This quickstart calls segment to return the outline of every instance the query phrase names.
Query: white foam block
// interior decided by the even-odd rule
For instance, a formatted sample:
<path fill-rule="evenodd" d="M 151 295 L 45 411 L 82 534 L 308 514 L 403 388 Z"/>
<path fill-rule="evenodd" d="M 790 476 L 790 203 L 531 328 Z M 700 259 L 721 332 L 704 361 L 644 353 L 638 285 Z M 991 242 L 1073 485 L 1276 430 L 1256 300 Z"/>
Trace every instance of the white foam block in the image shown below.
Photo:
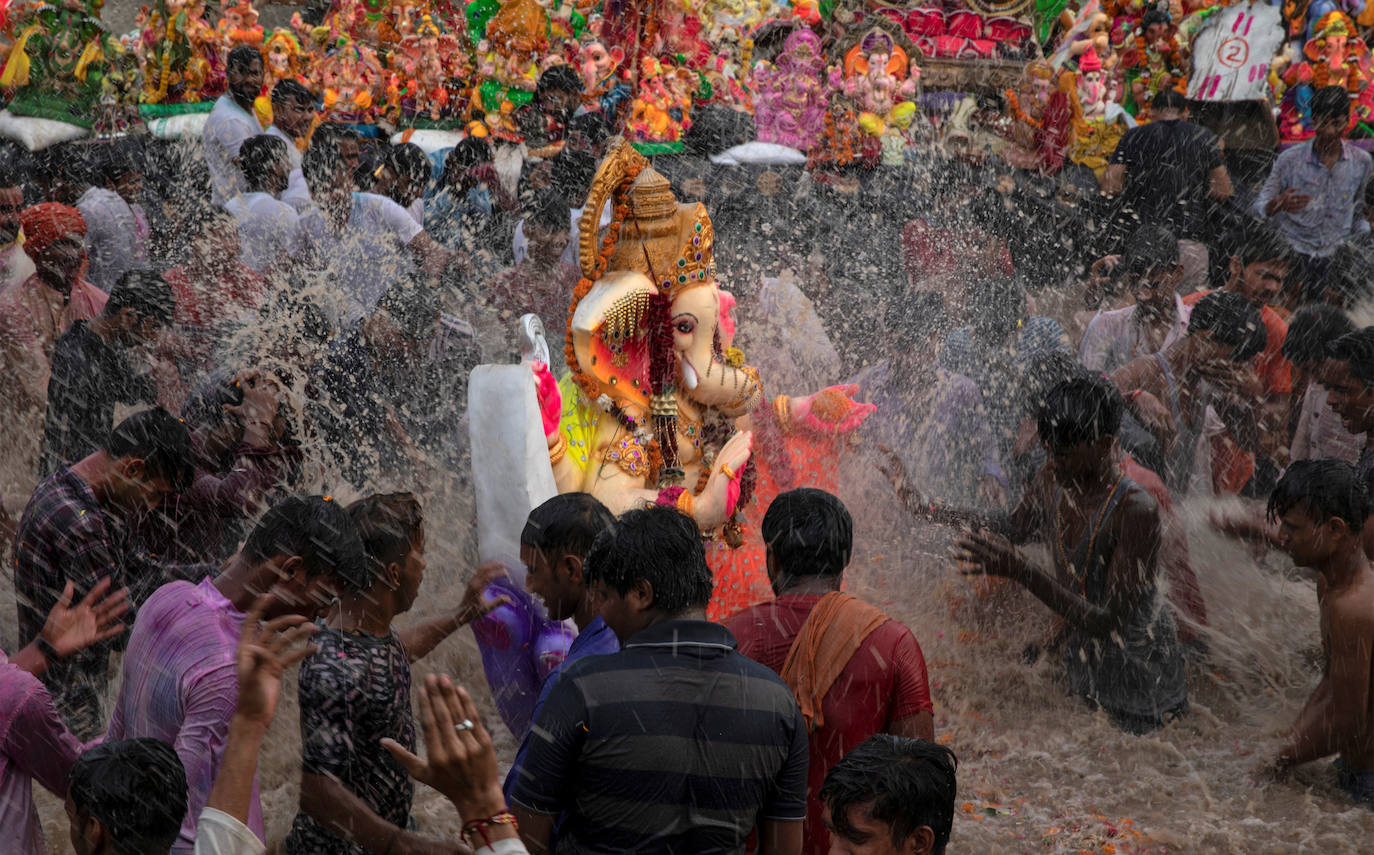
<path fill-rule="evenodd" d="M 169 140 L 188 139 L 199 139 L 210 114 L 206 113 L 187 113 L 157 118 L 147 121 L 149 132 L 156 138 Z"/>
<path fill-rule="evenodd" d="M 520 534 L 530 511 L 557 493 L 531 370 L 527 364 L 479 365 L 471 374 L 468 392 L 468 415 L 478 533 L 478 552 L 480 561 L 518 559 Z"/>

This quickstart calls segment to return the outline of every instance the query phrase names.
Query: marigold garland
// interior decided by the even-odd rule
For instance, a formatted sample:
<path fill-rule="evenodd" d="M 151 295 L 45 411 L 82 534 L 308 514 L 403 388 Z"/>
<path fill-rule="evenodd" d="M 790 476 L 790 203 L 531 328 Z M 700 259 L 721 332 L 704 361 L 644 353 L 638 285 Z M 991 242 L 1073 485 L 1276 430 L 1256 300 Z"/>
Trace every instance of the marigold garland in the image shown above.
<path fill-rule="evenodd" d="M 1043 121 L 1035 119 L 1024 112 L 1019 103 L 1019 98 L 1013 90 L 1007 89 L 1004 94 L 1004 96 L 1013 115 L 1017 120 L 1037 129 L 1043 128 Z"/>

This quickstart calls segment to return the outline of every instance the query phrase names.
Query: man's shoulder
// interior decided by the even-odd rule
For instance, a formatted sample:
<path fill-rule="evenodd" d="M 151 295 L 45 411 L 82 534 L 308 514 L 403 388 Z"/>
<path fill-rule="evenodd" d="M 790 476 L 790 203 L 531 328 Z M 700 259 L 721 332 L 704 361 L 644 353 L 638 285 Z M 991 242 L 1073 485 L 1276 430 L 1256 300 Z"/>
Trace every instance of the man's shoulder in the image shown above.
<path fill-rule="evenodd" d="M 56 531 L 67 537 L 104 533 L 106 524 L 103 508 L 84 494 L 72 480 L 69 470 L 60 469 L 41 483 L 31 496 L 21 520 L 19 535 L 21 541 L 42 536 L 46 532 Z"/>
<path fill-rule="evenodd" d="M 780 614 L 780 607 L 777 600 L 769 600 L 749 607 L 729 617 L 722 624 L 736 639 L 739 652 L 752 659 L 761 652 L 758 648 L 765 648 L 777 643 L 794 639 L 804 619 L 804 614 L 800 619 L 784 620 L 788 615 Z"/>
<path fill-rule="evenodd" d="M 1131 488 L 1119 503 L 1120 513 L 1116 515 L 1121 524 L 1137 531 L 1140 526 L 1158 526 L 1160 516 L 1160 507 L 1158 502 L 1146 486 L 1131 481 Z"/>
<path fill-rule="evenodd" d="M 237 625 L 241 618 L 219 594 L 209 596 L 202 584 L 179 580 L 159 586 L 139 608 L 132 633 L 138 637 L 151 632 L 177 641 L 160 645 L 169 655 L 178 656 L 188 654 L 195 648 L 202 654 L 208 651 L 232 659 L 237 640 Z"/>
<path fill-rule="evenodd" d="M 1273 170 L 1282 167 L 1287 167 L 1304 162 L 1311 158 L 1312 141 L 1308 140 L 1297 144 L 1279 153 L 1275 160 Z"/>
<path fill-rule="evenodd" d="M 185 580 L 176 580 L 158 587 L 144 602 L 138 610 L 138 617 L 156 616 L 165 612 L 186 610 L 203 599 L 198 584 Z"/>
<path fill-rule="evenodd" d="M 1344 590 L 1339 594 L 1327 597 L 1323 605 L 1333 622 L 1346 631 L 1360 633 L 1365 635 L 1374 634 L 1374 569 L 1366 569 L 1359 583 Z"/>

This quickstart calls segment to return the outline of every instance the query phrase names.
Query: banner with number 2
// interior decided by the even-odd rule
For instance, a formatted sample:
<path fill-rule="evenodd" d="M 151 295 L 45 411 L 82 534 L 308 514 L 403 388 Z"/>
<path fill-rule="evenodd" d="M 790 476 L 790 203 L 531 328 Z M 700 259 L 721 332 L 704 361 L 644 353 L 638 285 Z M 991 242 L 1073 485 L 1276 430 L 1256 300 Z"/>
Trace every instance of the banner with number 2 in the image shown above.
<path fill-rule="evenodd" d="M 1253 4 L 1242 2 L 1221 10 L 1209 19 L 1193 40 L 1193 67 L 1187 95 L 1190 99 L 1202 101 L 1234 101 L 1267 99 L 1270 95 L 1267 79 L 1270 63 L 1282 44 L 1285 31 L 1278 6 L 1261 1 Z"/>

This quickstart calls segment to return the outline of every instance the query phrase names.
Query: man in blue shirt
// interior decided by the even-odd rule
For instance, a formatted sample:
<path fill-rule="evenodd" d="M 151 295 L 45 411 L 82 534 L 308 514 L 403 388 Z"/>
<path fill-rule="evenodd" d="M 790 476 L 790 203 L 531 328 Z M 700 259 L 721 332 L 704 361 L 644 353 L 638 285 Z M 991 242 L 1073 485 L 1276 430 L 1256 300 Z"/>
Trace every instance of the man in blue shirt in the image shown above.
<path fill-rule="evenodd" d="M 1364 195 L 1371 171 L 1371 156 L 1343 138 L 1350 122 L 1349 95 L 1343 86 L 1327 86 L 1317 91 L 1312 100 L 1313 139 L 1280 153 L 1254 205 L 1255 214 L 1272 222 L 1304 262 L 1303 281 L 1319 295 L 1329 259 L 1343 242 L 1352 236 L 1370 233 L 1370 226 L 1364 215 Z"/>
<path fill-rule="evenodd" d="M 521 535 L 519 556 L 527 569 L 525 588 L 543 601 L 549 617 L 554 620 L 573 619 L 579 632 L 569 648 L 565 660 L 544 679 L 530 719 L 535 721 L 561 671 L 582 657 L 617 652 L 621 648 L 618 639 L 601 617 L 588 590 L 583 570 L 584 559 L 595 538 L 614 521 L 613 515 L 602 503 L 588 493 L 574 492 L 555 496 L 531 511 Z M 523 770 L 523 761 L 531 741 L 531 732 L 522 735 L 522 741 L 503 788 L 508 798 Z"/>
<path fill-rule="evenodd" d="M 704 618 L 714 585 L 696 522 L 673 509 L 659 506 L 627 511 L 596 538 L 584 561 L 584 575 L 602 617 L 621 642 L 621 652 L 585 657 L 564 669 L 535 720 L 521 773 L 508 800 L 524 843 L 532 855 L 551 852 L 550 835 L 561 814 L 556 851 L 562 855 L 611 852 L 712 854 L 743 852 L 751 833 L 758 831 L 758 855 L 801 855 L 808 760 L 808 731 L 791 691 L 772 670 L 741 655 L 729 630 Z"/>

